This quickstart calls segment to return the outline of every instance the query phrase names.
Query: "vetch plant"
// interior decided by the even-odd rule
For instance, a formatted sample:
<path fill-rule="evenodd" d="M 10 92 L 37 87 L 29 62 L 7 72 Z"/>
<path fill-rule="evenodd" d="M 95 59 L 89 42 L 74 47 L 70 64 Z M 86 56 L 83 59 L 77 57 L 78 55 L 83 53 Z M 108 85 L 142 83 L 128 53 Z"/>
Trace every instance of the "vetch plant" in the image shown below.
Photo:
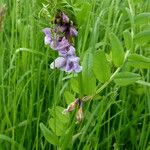
<path fill-rule="evenodd" d="M 56 68 L 69 73 L 77 73 L 81 72 L 82 68 L 79 64 L 80 58 L 76 56 L 75 51 L 75 49 L 73 45 L 73 38 L 77 36 L 78 33 L 76 29 L 73 25 L 73 24 L 72 20 L 71 22 L 68 16 L 63 13 L 65 12 L 60 12 L 56 15 L 55 20 L 55 26 L 52 30 L 52 28 L 47 28 L 43 29 L 43 31 L 45 35 L 45 40 L 44 38 L 45 45 L 49 45 L 52 49 L 58 52 L 59 57 L 54 60 L 50 65 L 51 70 Z"/>
<path fill-rule="evenodd" d="M 45 44 L 50 46 L 54 50 L 58 52 L 58 57 L 50 65 L 51 70 L 56 68 L 69 73 L 79 73 L 82 68 L 82 73 L 79 76 L 71 78 L 68 82 L 69 87 L 65 88 L 64 95 L 67 105 L 68 105 L 66 109 L 62 107 L 56 106 L 50 110 L 50 115 L 49 124 L 50 130 L 48 130 L 41 124 L 41 129 L 46 139 L 51 143 L 63 149 L 70 146 L 68 140 L 73 143 L 75 138 L 79 138 L 79 149 L 82 145 L 86 134 L 91 138 L 96 130 L 102 129 L 106 127 L 108 121 L 109 132 L 111 132 L 111 121 L 114 120 L 114 125 L 118 125 L 117 116 L 124 112 L 124 105 L 126 101 L 122 92 L 128 92 L 125 86 L 134 86 L 134 84 L 138 84 L 146 86 L 150 86 L 149 82 L 142 81 L 141 74 L 138 69 L 150 69 L 150 59 L 143 56 L 139 53 L 138 45 L 142 42 L 143 45 L 148 42 L 149 31 L 142 31 L 134 35 L 127 27 L 127 30 L 123 28 L 123 35 L 119 34 L 119 35 L 112 29 L 103 32 L 107 33 L 103 35 L 98 33 L 101 26 L 97 23 L 104 17 L 96 18 L 94 25 L 87 19 L 86 34 L 81 34 L 84 40 L 82 42 L 82 38 L 78 41 L 84 54 L 82 63 L 82 67 L 79 64 L 80 59 L 75 55 L 75 48 L 73 44 L 73 39 L 79 34 L 69 17 L 62 12 L 60 12 L 56 15 L 54 23 L 55 23 L 54 28 L 47 28 L 43 29 L 45 36 Z M 83 121 L 84 126 L 80 131 L 80 128 L 72 130 L 75 126 L 74 119 L 72 119 L 70 115 L 74 110 L 77 124 Z M 91 108 L 86 109 L 85 103 L 90 101 L 95 100 L 90 105 Z M 74 15 L 78 17 L 78 21 L 83 22 L 83 18 L 80 18 L 79 14 Z M 67 134 L 66 142 L 62 142 Z M 81 24 L 80 29 L 82 29 L 85 23 Z M 54 143 L 53 139 L 55 139 L 60 142 Z M 89 144 L 90 138 L 88 141 L 84 143 Z M 84 29 L 79 31 L 84 33 Z M 48 136 L 46 131 L 50 131 Z M 125 97 L 129 100 L 131 97 Z M 53 138 L 53 134 L 57 136 Z M 105 134 L 105 131 L 100 131 Z M 92 131 L 89 130 L 91 126 Z M 121 39 L 122 35 L 124 40 Z M 82 110 L 84 105 L 84 111 Z M 104 120 L 106 116 L 107 120 Z M 115 105 L 117 105 L 117 109 Z"/>
<path fill-rule="evenodd" d="M 46 150 L 50 149 L 67 150 L 94 150 L 109 150 L 113 149 L 118 150 L 124 149 L 131 150 L 150 150 L 150 145 L 149 141 L 150 137 L 150 35 L 150 21 L 149 0 L 127 0 L 123 1 L 115 0 L 48 0 L 32 1 L 29 6 L 29 1 L 13 0 L 7 0 L 4 6 L 5 0 L 1 0 L 0 3 L 0 92 L 0 118 L 1 122 L 0 131 L 0 150 L 26 150 L 37 149 Z M 74 65 L 69 73 L 65 73 L 70 63 L 71 64 L 83 67 L 81 72 L 76 74 Z M 45 40 L 46 48 L 41 44 Z M 49 68 L 45 66 L 49 63 Z"/>

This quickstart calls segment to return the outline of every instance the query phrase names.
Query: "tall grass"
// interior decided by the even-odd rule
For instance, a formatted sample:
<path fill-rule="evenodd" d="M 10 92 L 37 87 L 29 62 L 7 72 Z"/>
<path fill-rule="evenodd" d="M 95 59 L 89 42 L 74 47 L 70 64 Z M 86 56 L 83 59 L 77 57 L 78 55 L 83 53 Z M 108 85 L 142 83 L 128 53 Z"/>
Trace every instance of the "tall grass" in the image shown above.
<path fill-rule="evenodd" d="M 88 0 L 53 0 L 48 2 L 43 0 L 16 0 L 1 0 L 0 4 L 6 4 L 7 10 L 3 24 L 3 29 L 0 33 L 0 150 L 17 150 L 27 149 L 25 150 L 40 149 L 81 149 L 85 150 L 96 149 L 111 149 L 118 150 L 122 149 L 133 150 L 150 150 L 150 82 L 150 61 L 147 60 L 146 67 L 142 65 L 139 69 L 138 65 L 129 66 L 125 61 L 119 72 L 125 71 L 139 74 L 141 78 L 133 83 L 134 78 L 129 80 L 132 84 L 122 86 L 123 83 L 114 82 L 114 78 L 103 83 L 95 78 L 93 71 L 93 62 L 95 51 L 99 50 L 104 51 L 111 69 L 111 77 L 118 67 L 114 65 L 113 59 L 111 54 L 112 48 L 110 34 L 113 32 L 122 44 L 124 51 L 128 51 L 132 54 L 138 54 L 143 56 L 150 60 L 150 42 L 149 38 L 150 24 L 150 5 L 149 0 Z M 83 66 L 83 72 L 78 75 L 69 75 L 57 70 L 51 70 L 49 67 L 50 62 L 56 57 L 56 53 L 49 48 L 44 46 L 42 29 L 50 25 L 53 17 L 58 8 L 68 13 L 71 18 L 77 23 L 79 33 L 75 45 Z M 84 104 L 84 118 L 82 122 L 78 124 L 75 123 L 75 113 L 73 112 L 65 116 L 60 113 L 75 97 L 81 97 L 95 93 L 96 89 L 100 89 L 96 97 Z M 136 16 L 144 12 L 148 12 L 146 18 L 136 21 Z M 136 35 L 144 30 L 148 33 L 139 40 L 135 40 Z M 131 36 L 126 41 L 123 32 L 128 31 L 127 36 Z M 42 3 L 45 4 L 43 9 Z"/>

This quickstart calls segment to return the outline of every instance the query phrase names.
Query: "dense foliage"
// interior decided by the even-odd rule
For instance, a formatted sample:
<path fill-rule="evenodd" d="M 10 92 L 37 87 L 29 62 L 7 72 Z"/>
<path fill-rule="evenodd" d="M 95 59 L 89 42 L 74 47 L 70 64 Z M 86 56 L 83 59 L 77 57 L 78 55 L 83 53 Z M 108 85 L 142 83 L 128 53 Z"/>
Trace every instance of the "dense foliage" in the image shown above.
<path fill-rule="evenodd" d="M 0 3 L 0 150 L 30 150 L 34 149 L 38 150 L 55 149 L 65 150 L 70 149 L 89 150 L 93 149 L 97 150 L 101 149 L 128 150 L 150 150 L 150 52 L 150 0 L 54 0 L 1 0 Z M 58 10 L 65 12 L 74 23 L 78 31 L 78 35 L 73 41 L 76 52 L 80 59 L 82 71 L 77 74 L 64 72 L 57 69 L 52 70 L 49 66 L 58 55 L 58 54 L 49 47 L 44 45 L 44 36 L 42 29 L 46 27 L 53 27 L 53 22 Z M 76 98 L 83 99 L 83 104 L 82 109 L 78 108 L 64 115 L 62 113 Z M 76 123 L 76 116 L 78 117 L 83 110 L 82 120 Z"/>

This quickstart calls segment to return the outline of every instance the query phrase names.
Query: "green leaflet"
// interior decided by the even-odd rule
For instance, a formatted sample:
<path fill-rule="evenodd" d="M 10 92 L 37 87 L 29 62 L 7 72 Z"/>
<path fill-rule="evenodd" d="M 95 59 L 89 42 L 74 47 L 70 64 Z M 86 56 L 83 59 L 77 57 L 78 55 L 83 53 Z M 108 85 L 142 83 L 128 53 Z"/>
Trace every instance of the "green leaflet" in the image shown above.
<path fill-rule="evenodd" d="M 82 75 L 82 86 L 83 92 L 85 95 L 89 95 L 94 93 L 96 89 L 96 79 L 93 72 L 93 54 L 91 52 L 87 51 L 85 54 L 85 57 L 84 55 L 82 66 L 83 66 Z"/>
<path fill-rule="evenodd" d="M 64 135 L 67 128 L 65 125 L 66 124 L 64 124 L 60 121 L 59 120 L 54 118 L 50 118 L 49 121 L 49 126 L 52 131 L 58 136 L 60 136 Z"/>
<path fill-rule="evenodd" d="M 66 92 L 64 93 L 65 101 L 66 101 L 68 105 L 75 100 L 75 98 L 73 94 L 68 91 L 64 91 Z"/>
<path fill-rule="evenodd" d="M 131 36 L 131 33 L 127 30 L 126 29 L 123 33 L 125 44 L 125 45 L 127 49 L 132 51 L 133 47 L 133 40 Z"/>
<path fill-rule="evenodd" d="M 52 132 L 42 123 L 40 123 L 40 128 L 46 140 L 50 143 L 54 145 L 58 145 L 58 137 Z"/>
<path fill-rule="evenodd" d="M 122 65 L 124 60 L 124 52 L 123 47 L 117 36 L 113 33 L 111 33 L 110 36 L 110 41 L 112 48 L 112 58 L 114 65 L 118 67 Z"/>
<path fill-rule="evenodd" d="M 80 25 L 84 24 L 82 23 L 87 21 L 86 20 L 90 14 L 90 11 L 92 7 L 91 7 L 90 3 L 86 2 L 82 4 L 80 0 L 79 6 L 80 5 L 81 5 L 81 9 L 76 9 L 76 17 L 78 21 L 78 24 Z"/>
<path fill-rule="evenodd" d="M 69 121 L 69 114 L 65 114 L 65 116 L 62 112 L 64 111 L 64 108 L 59 106 L 57 106 L 49 110 L 51 117 L 49 120 L 49 126 L 50 128 L 53 132 L 54 133 L 58 136 L 60 136 L 64 135 L 66 131 L 68 126 L 67 125 Z"/>
<path fill-rule="evenodd" d="M 65 115 L 61 113 L 64 111 L 64 108 L 59 106 L 55 106 L 57 107 L 53 107 L 53 108 L 49 110 L 51 116 L 57 120 L 59 120 L 59 123 L 65 123 L 63 124 L 68 123 L 69 118 L 68 114 Z"/>
<path fill-rule="evenodd" d="M 146 12 L 139 14 L 137 16 L 136 15 L 134 19 L 135 21 L 136 26 L 137 25 L 141 25 L 150 23 L 150 13 L 149 12 Z"/>
<path fill-rule="evenodd" d="M 150 30 L 146 30 L 146 31 L 139 32 L 139 33 L 135 35 L 134 40 L 134 41 L 138 46 L 139 44 L 143 45 L 150 41 Z"/>
<path fill-rule="evenodd" d="M 71 88 L 74 92 L 79 93 L 79 86 L 78 79 L 77 78 L 73 78 L 70 80 Z"/>
<path fill-rule="evenodd" d="M 122 86 L 126 86 L 130 84 L 134 83 L 141 78 L 139 74 L 128 72 L 121 72 L 116 75 L 114 80 L 117 85 Z"/>
<path fill-rule="evenodd" d="M 150 68 L 150 58 L 145 57 L 141 55 L 135 54 L 131 54 L 128 58 L 128 64 L 133 67 L 137 68 L 141 68 L 146 69 Z"/>
<path fill-rule="evenodd" d="M 105 82 L 110 78 L 111 72 L 110 66 L 108 61 L 107 61 L 105 53 L 102 51 L 97 51 L 96 53 L 95 51 L 94 57 L 93 70 L 96 77 L 99 81 L 104 82 Z"/>

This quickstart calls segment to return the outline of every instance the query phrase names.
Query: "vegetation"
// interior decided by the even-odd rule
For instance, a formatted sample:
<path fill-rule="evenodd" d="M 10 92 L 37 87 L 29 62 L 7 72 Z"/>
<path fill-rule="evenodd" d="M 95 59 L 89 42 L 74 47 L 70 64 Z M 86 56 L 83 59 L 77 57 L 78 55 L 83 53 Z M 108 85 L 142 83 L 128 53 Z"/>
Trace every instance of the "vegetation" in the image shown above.
<path fill-rule="evenodd" d="M 41 150 L 54 149 L 65 150 L 69 149 L 90 150 L 108 150 L 112 149 L 117 150 L 150 150 L 150 52 L 150 0 L 50 0 L 0 0 L 0 105 L 0 150 Z M 77 55 L 79 56 L 82 67 L 82 71 L 77 74 L 69 74 L 56 69 L 50 69 L 49 64 L 59 55 L 49 47 L 44 45 L 44 36 L 42 29 L 46 27 L 52 27 L 52 23 L 58 10 L 65 12 L 78 28 L 78 35 L 74 41 Z M 78 108 L 66 114 L 61 113 L 77 98 L 83 99 L 83 114 L 84 116 L 80 122 L 76 122 L 76 115 Z"/>

